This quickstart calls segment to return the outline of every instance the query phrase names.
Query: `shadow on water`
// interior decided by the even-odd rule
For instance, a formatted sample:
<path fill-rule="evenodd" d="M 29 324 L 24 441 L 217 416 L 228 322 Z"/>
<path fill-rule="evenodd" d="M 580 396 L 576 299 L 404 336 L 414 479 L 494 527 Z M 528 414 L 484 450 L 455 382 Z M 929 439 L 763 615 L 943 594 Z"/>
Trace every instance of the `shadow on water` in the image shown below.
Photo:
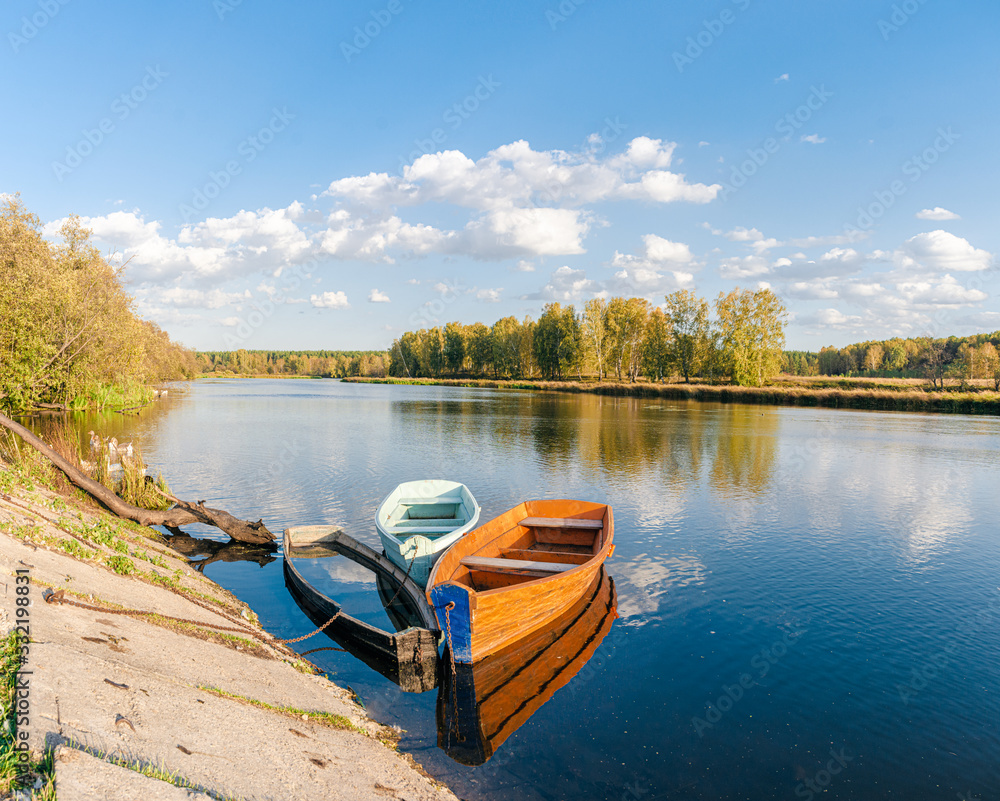
<path fill-rule="evenodd" d="M 206 566 L 216 562 L 253 562 L 262 567 L 276 560 L 277 544 L 256 545 L 232 541 L 223 543 L 213 540 L 192 537 L 178 530 L 175 534 L 164 535 L 164 541 L 170 548 L 185 556 L 193 567 L 200 572 L 204 572 Z"/>

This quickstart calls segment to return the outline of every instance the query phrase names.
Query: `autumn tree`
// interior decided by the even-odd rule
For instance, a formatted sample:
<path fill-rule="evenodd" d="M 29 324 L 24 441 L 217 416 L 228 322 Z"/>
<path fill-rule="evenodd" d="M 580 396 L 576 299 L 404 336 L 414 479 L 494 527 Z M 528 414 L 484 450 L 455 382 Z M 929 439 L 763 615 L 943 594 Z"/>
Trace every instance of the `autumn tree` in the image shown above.
<path fill-rule="evenodd" d="M 671 334 L 665 313 L 661 308 L 657 307 L 652 310 L 647 323 L 642 342 L 642 360 L 643 372 L 652 381 L 662 381 L 672 374 L 672 360 L 670 355 L 671 339 Z"/>
<path fill-rule="evenodd" d="M 772 290 L 764 288 L 756 290 L 735 289 L 727 294 L 720 292 L 715 304 L 722 349 L 727 367 L 734 383 L 744 386 L 762 386 L 766 380 L 779 372 L 785 339 L 784 333 L 787 317 L 786 307 Z"/>
<path fill-rule="evenodd" d="M 472 372 L 476 374 L 484 373 L 487 365 L 492 364 L 493 349 L 490 329 L 480 322 L 467 327 L 467 352 Z"/>
<path fill-rule="evenodd" d="M 453 374 L 457 374 L 463 367 L 466 356 L 466 339 L 465 328 L 461 323 L 451 322 L 446 325 L 444 335 L 444 361 L 448 371 Z"/>
<path fill-rule="evenodd" d="M 673 370 L 683 375 L 686 383 L 690 382 L 691 375 L 696 375 L 700 369 L 706 354 L 710 327 L 708 302 L 688 290 L 678 290 L 665 297 L 665 318 L 670 333 L 669 348 L 669 356 Z"/>
<path fill-rule="evenodd" d="M 572 304 L 564 308 L 558 302 L 547 304 L 535 326 L 533 341 L 533 349 L 536 364 L 543 376 L 560 379 L 568 372 L 579 365 L 582 352 L 582 336 L 581 327 Z"/>
<path fill-rule="evenodd" d="M 605 370 L 607 335 L 607 301 L 603 298 L 594 298 L 585 304 L 582 318 L 582 333 L 587 350 L 593 355 L 599 382 L 604 379 Z"/>

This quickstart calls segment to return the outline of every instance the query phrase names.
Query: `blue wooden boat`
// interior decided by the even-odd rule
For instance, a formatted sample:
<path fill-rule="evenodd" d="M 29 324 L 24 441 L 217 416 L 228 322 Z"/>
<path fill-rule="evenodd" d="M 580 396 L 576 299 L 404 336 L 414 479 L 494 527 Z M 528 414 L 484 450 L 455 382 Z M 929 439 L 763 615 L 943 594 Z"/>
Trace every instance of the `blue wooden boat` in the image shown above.
<path fill-rule="evenodd" d="M 389 494 L 378 508 L 376 515 L 376 527 L 387 556 L 393 563 L 408 573 L 409 577 L 421 587 L 426 585 L 433 564 L 442 553 L 478 524 L 480 508 L 473 495 L 465 485 L 454 481 L 434 479 L 403 482 Z"/>

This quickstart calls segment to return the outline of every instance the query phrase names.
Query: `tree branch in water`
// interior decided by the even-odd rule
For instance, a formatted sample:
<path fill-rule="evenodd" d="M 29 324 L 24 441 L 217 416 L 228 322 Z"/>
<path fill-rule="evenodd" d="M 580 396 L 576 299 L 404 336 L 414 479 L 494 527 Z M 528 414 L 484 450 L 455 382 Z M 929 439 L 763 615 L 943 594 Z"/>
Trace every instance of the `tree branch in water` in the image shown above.
<path fill-rule="evenodd" d="M 200 523 L 214 526 L 230 536 L 233 540 L 253 544 L 262 544 L 274 541 L 275 537 L 260 520 L 255 522 L 241 520 L 224 511 L 207 507 L 203 500 L 194 503 L 170 497 L 177 505 L 166 511 L 147 510 L 127 503 L 106 487 L 80 471 L 28 429 L 0 413 L 0 425 L 16 434 L 25 442 L 42 454 L 65 475 L 75 485 L 87 493 L 116 515 L 146 526 L 158 525 L 177 528 L 182 525 Z"/>

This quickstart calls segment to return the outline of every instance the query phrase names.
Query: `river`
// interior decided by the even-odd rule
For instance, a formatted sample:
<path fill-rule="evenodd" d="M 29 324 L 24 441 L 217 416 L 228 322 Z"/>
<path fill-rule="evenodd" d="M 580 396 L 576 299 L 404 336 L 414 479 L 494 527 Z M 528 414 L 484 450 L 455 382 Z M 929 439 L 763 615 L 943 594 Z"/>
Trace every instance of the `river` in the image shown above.
<path fill-rule="evenodd" d="M 337 523 L 356 539 L 378 546 L 372 518 L 381 499 L 401 481 L 434 476 L 462 481 L 476 494 L 485 521 L 527 498 L 579 498 L 610 503 L 614 509 L 616 554 L 605 564 L 617 590 L 617 619 L 581 671 L 509 737 L 485 765 L 469 768 L 437 748 L 436 693 L 408 694 L 347 653 L 326 650 L 309 656 L 336 681 L 351 686 L 375 718 L 406 730 L 399 746 L 466 799 L 908 799 L 1000 798 L 1000 537 L 996 492 L 1000 482 L 1000 421 L 995 418 L 736 405 L 485 389 L 347 384 L 329 380 L 231 380 L 182 383 L 142 415 L 80 418 L 81 427 L 140 441 L 147 461 L 165 474 L 176 494 L 264 522 L 277 533 L 290 524 Z M 204 572 L 249 603 L 276 636 L 295 637 L 314 628 L 284 587 L 280 558 L 269 563 L 215 561 Z M 371 578 L 332 568 L 330 593 L 373 621 L 383 614 Z M 295 646 L 302 650 L 333 644 L 321 635 Z"/>

